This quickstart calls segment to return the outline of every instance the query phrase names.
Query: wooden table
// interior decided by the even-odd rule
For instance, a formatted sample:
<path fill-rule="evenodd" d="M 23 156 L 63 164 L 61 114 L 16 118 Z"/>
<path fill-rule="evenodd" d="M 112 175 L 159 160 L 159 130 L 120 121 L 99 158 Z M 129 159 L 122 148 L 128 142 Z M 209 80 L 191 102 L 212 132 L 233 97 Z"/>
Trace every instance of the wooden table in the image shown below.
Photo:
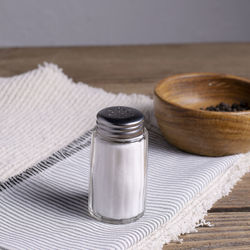
<path fill-rule="evenodd" d="M 10 76 L 22 73 L 34 68 L 45 61 L 56 63 L 65 70 L 63 71 L 77 82 L 81 81 L 96 87 L 100 87 L 115 93 L 121 92 L 130 93 L 142 93 L 152 96 L 153 87 L 160 79 L 173 74 L 189 72 L 216 72 L 233 74 L 250 78 L 250 44 L 244 43 L 239 44 L 200 44 L 178 45 L 135 46 L 109 47 L 85 47 L 51 48 L 22 48 L 0 49 L 0 76 Z M 211 228 L 205 227 L 198 229 L 198 233 L 194 233 L 183 236 L 184 242 L 183 244 L 172 243 L 164 248 L 164 250 L 173 249 L 199 249 L 203 248 L 236 249 L 250 249 L 250 172 L 236 186 L 230 195 L 218 201 L 209 212 L 206 219 L 215 225 Z"/>

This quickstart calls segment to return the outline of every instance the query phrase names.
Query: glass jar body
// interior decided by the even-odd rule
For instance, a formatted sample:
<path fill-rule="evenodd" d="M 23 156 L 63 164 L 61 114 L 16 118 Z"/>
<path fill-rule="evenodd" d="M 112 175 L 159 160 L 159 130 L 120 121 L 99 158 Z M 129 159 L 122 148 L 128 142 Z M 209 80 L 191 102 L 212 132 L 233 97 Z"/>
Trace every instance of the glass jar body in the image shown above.
<path fill-rule="evenodd" d="M 144 127 L 143 135 L 139 138 L 132 141 L 121 140 L 114 142 L 103 138 L 94 131 L 92 136 L 90 181 L 89 188 L 89 211 L 92 216 L 101 221 L 116 224 L 129 223 L 139 218 L 144 214 L 145 208 L 146 185 L 147 171 L 148 132 Z"/>

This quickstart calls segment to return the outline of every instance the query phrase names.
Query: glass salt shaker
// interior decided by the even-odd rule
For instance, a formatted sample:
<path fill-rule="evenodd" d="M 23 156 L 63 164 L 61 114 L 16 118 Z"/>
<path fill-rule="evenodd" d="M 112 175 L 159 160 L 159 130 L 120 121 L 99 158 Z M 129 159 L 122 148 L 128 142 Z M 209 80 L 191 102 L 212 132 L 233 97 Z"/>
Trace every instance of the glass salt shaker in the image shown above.
<path fill-rule="evenodd" d="M 133 108 L 121 106 L 115 106 L 102 109 L 97 115 L 97 125 L 92 136 L 92 142 L 91 165 L 89 191 L 89 211 L 92 216 L 97 219 L 104 222 L 116 224 L 128 223 L 136 220 L 144 214 L 145 206 L 147 168 L 148 133 L 144 125 L 144 117 L 141 112 Z"/>

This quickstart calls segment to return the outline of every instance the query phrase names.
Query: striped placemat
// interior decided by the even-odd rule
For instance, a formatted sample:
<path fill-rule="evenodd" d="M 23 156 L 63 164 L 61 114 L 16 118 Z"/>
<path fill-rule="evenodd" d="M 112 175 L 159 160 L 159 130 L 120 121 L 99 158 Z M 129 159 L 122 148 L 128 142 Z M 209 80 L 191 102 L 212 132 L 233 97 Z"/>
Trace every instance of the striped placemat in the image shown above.
<path fill-rule="evenodd" d="M 214 202 L 229 192 L 232 187 L 249 168 L 249 155 L 238 155 L 223 157 L 204 157 L 192 155 L 178 150 L 169 145 L 162 137 L 155 123 L 152 113 L 152 101 L 147 97 L 134 95 L 130 96 L 109 94 L 101 90 L 92 88 L 82 84 L 75 84 L 69 79 L 54 65 L 47 64 L 33 71 L 17 77 L 0 79 L 0 98 L 8 94 L 3 103 L 9 112 L 0 105 L 0 113 L 7 123 L 0 122 L 1 141 L 0 190 L 0 248 L 11 249 L 153 249 L 161 249 L 163 244 L 178 239 L 179 234 L 193 231 L 197 223 L 201 221 Z M 149 129 L 149 158 L 148 181 L 146 213 L 142 218 L 134 223 L 123 225 L 112 225 L 99 222 L 90 217 L 87 208 L 89 172 L 90 137 L 94 125 L 96 112 L 101 108 L 110 105 L 126 105 L 138 108 L 146 115 Z"/>

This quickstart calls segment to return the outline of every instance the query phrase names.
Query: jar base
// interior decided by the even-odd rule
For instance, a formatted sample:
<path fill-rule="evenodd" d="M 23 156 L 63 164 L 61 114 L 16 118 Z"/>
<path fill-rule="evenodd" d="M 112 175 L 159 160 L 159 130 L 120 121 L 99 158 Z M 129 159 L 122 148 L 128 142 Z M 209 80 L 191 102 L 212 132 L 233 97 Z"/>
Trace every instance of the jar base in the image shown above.
<path fill-rule="evenodd" d="M 140 218 L 144 215 L 144 211 L 136 216 L 131 218 L 125 219 L 114 219 L 103 216 L 93 212 L 93 210 L 89 209 L 89 212 L 91 216 L 97 220 L 105 223 L 114 224 L 126 224 L 134 222 Z"/>

